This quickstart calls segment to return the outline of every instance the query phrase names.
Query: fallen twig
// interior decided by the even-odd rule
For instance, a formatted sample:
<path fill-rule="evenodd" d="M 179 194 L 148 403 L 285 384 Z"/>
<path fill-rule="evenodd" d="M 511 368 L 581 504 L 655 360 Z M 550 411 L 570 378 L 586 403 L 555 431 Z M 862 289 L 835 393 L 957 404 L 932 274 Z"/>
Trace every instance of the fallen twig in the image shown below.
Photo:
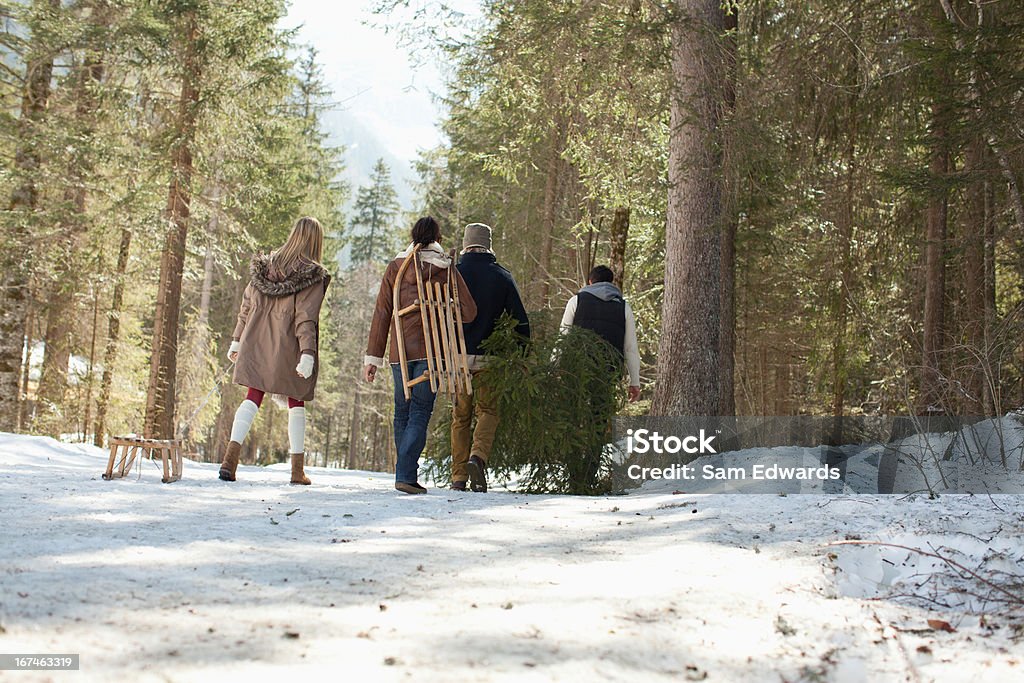
<path fill-rule="evenodd" d="M 850 545 L 865 545 L 889 547 L 905 550 L 925 556 L 941 560 L 950 566 L 966 573 L 982 583 L 1009 597 L 1012 603 L 1024 605 L 1024 595 L 1018 595 L 991 581 L 982 576 L 975 571 L 956 561 L 936 552 L 931 552 L 909 546 L 879 541 L 849 540 L 833 541 L 827 546 Z"/>

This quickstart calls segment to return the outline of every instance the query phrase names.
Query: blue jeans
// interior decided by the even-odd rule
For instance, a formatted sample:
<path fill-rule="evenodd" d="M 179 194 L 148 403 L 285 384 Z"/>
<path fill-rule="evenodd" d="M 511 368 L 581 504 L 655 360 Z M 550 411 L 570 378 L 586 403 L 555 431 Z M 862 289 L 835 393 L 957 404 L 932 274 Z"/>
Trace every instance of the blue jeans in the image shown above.
<path fill-rule="evenodd" d="M 404 393 L 400 364 L 391 364 L 394 378 L 395 393 L 394 436 L 397 453 L 396 474 L 396 482 L 417 483 L 419 457 L 425 447 L 428 425 L 432 412 L 436 394 L 431 391 L 429 382 L 423 382 L 411 387 L 411 399 L 407 401 Z M 408 375 L 410 379 L 421 376 L 428 368 L 426 360 L 408 361 Z"/>

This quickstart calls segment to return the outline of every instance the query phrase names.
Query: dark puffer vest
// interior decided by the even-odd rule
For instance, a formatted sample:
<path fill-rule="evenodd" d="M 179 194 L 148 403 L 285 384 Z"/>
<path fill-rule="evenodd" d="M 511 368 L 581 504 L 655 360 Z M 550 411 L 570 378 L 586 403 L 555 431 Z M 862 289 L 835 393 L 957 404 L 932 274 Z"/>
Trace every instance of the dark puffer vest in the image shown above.
<path fill-rule="evenodd" d="M 580 327 L 591 330 L 600 336 L 622 355 L 624 351 L 625 329 L 625 300 L 620 296 L 613 296 L 606 299 L 589 292 L 585 288 L 577 294 L 577 305 L 573 324 Z"/>

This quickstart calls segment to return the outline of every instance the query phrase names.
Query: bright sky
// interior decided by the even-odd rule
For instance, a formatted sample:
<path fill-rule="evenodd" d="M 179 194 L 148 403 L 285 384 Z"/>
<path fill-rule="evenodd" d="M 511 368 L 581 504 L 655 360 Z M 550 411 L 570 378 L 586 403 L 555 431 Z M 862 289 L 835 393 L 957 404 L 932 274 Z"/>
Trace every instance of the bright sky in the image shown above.
<path fill-rule="evenodd" d="M 418 64 L 409 58 L 406 49 L 400 48 L 398 35 L 366 24 L 386 22 L 371 13 L 374 0 L 291 0 L 284 27 L 301 27 L 297 41 L 317 47 L 325 79 L 334 92 L 334 98 L 390 151 L 402 160 L 410 161 L 416 158 L 418 149 L 430 149 L 440 142 L 441 136 L 436 126 L 442 112 L 431 95 L 443 92 L 443 78 L 435 63 Z M 470 16 L 478 15 L 477 0 L 460 0 L 453 3 Z"/>

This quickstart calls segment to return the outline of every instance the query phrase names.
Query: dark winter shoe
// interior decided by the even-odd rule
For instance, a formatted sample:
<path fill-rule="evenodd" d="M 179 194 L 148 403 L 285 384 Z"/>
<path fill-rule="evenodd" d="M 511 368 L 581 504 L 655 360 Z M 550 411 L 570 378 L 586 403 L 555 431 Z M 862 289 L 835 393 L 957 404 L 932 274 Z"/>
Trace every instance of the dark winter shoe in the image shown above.
<path fill-rule="evenodd" d="M 467 482 L 463 481 L 456 481 L 451 483 L 451 490 L 458 491 L 467 491 Z"/>
<path fill-rule="evenodd" d="M 427 493 L 427 489 L 417 483 L 396 482 L 395 489 L 410 495 L 423 494 Z"/>
<path fill-rule="evenodd" d="M 487 492 L 486 469 L 486 462 L 479 457 L 473 454 L 470 458 L 466 465 L 469 476 L 469 480 L 470 490 L 474 492 Z"/>
<path fill-rule="evenodd" d="M 304 485 L 310 485 L 311 481 L 304 473 L 304 453 L 291 454 L 291 484 Z"/>
<path fill-rule="evenodd" d="M 219 478 L 224 481 L 232 482 L 236 480 L 236 472 L 239 461 L 241 444 L 231 441 L 226 448 L 223 460 L 219 472 Z"/>

